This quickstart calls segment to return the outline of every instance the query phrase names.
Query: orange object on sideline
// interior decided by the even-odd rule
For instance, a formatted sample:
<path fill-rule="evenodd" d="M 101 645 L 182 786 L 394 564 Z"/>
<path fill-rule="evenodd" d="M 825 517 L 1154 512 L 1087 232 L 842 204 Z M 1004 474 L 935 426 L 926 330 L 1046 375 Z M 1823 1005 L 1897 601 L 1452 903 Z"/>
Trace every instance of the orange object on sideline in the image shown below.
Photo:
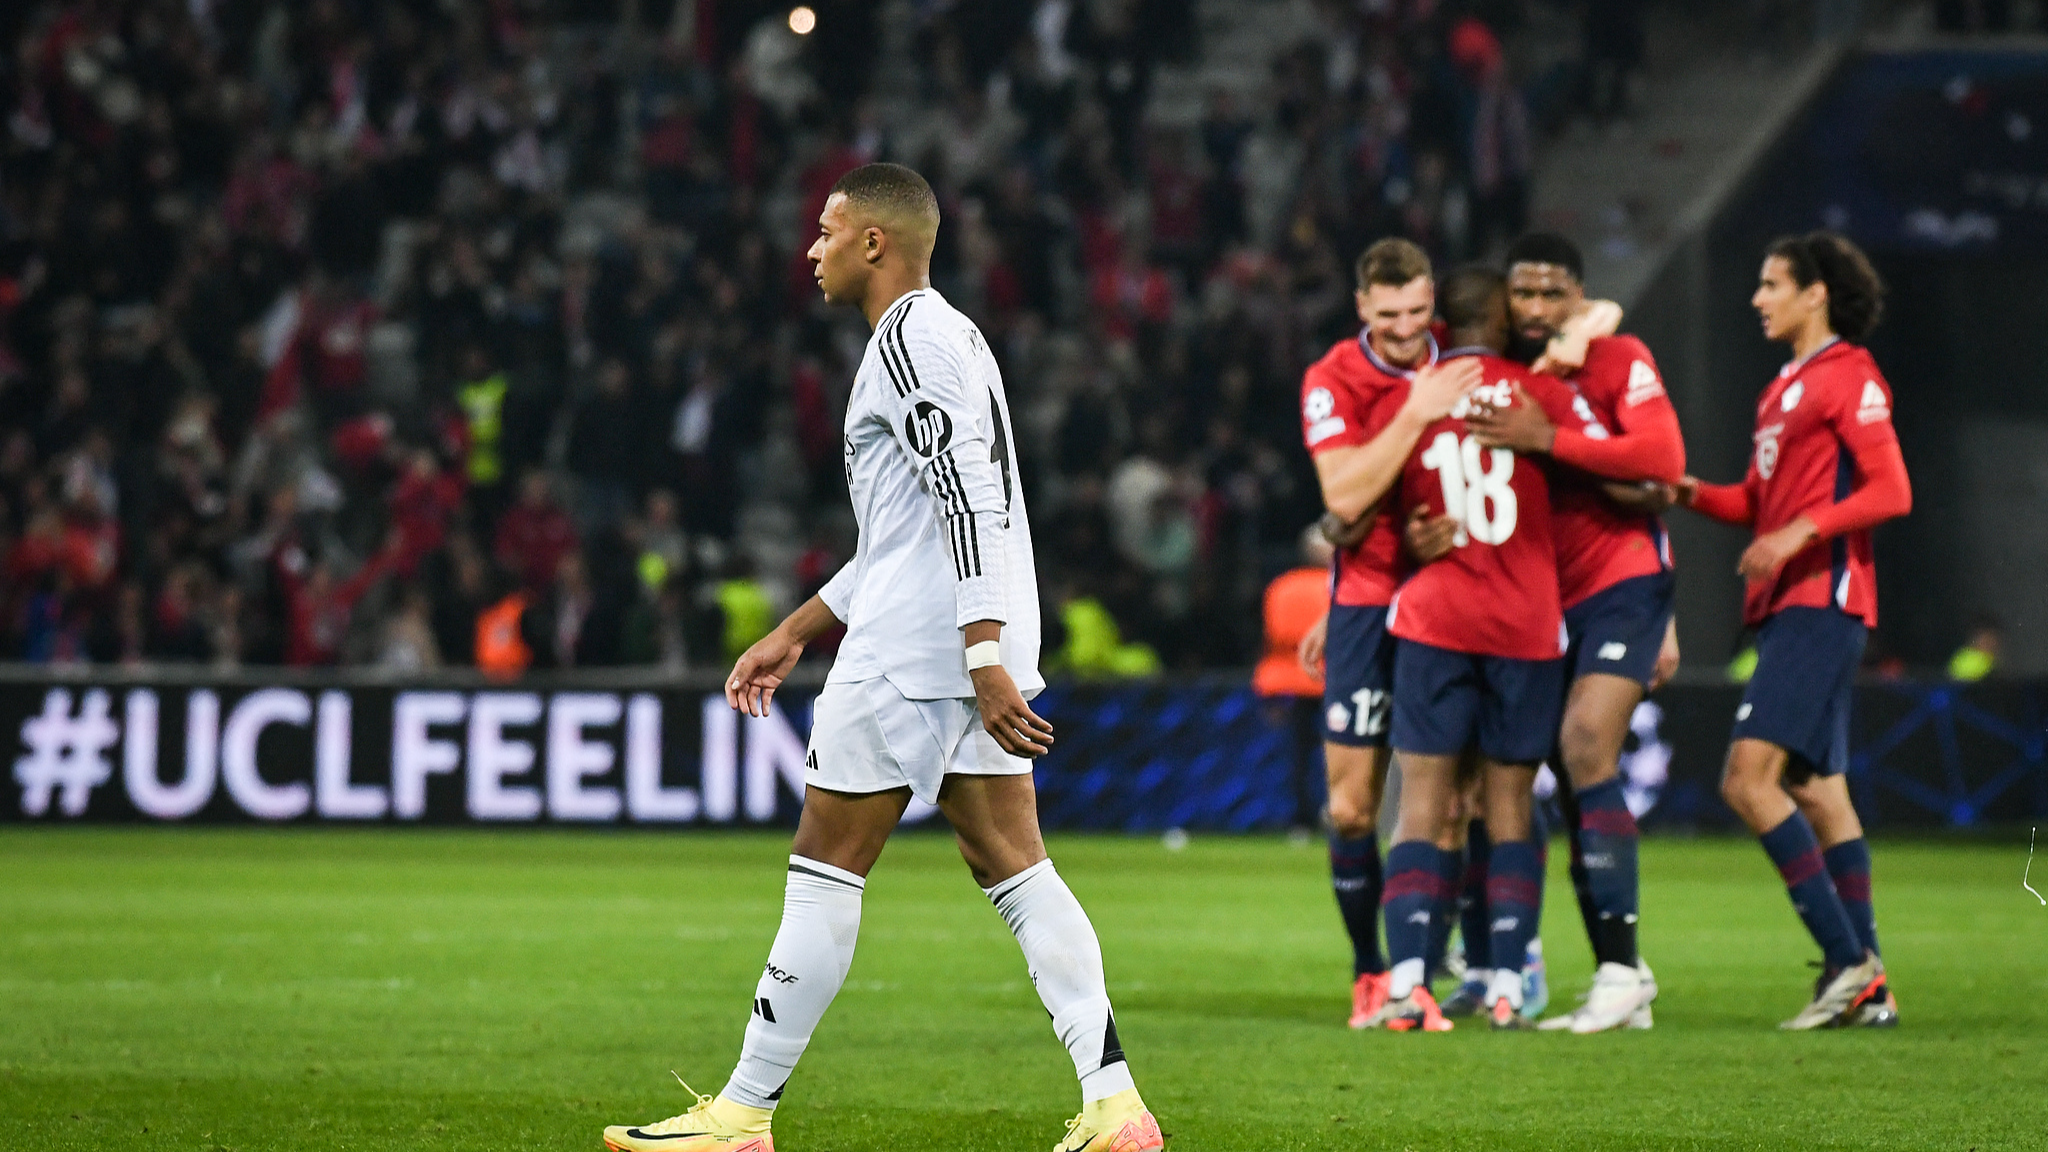
<path fill-rule="evenodd" d="M 475 658 L 477 666 L 486 676 L 507 679 L 517 677 L 530 666 L 533 654 L 521 635 L 521 621 L 528 604 L 527 594 L 521 592 L 510 595 L 480 612 L 477 619 Z"/>
<path fill-rule="evenodd" d="M 1296 653 L 1303 636 L 1327 613 L 1330 601 L 1330 572 L 1322 567 L 1300 567 L 1281 574 L 1269 584 L 1264 597 L 1265 654 L 1255 669 L 1252 684 L 1255 691 L 1264 696 L 1320 696 L 1323 691 L 1323 680 L 1302 670 Z"/>

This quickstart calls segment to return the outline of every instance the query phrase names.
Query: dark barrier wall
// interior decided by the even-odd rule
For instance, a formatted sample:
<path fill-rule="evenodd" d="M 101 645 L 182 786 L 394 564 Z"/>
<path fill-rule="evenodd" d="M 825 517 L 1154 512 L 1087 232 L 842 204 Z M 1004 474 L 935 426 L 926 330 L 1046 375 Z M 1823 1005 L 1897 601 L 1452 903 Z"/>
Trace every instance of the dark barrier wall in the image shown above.
<path fill-rule="evenodd" d="M 787 690 L 767 718 L 736 716 L 716 691 L 615 680 L 508 686 L 226 679 L 48 678 L 19 673 L 0 679 L 0 730 L 15 735 L 10 787 L 0 790 L 0 821 L 292 821 L 424 823 L 581 823 L 705 826 L 791 823 L 799 808 L 812 692 Z M 1245 831 L 1286 827 L 1298 818 L 1296 730 L 1287 705 L 1261 701 L 1235 681 L 1051 687 L 1035 705 L 1059 730 L 1058 748 L 1037 771 L 1043 821 L 1048 828 L 1150 831 L 1174 827 Z M 1866 821 L 1881 828 L 1940 827 L 2029 820 L 2048 815 L 2048 681 L 1973 686 L 1874 684 L 1859 688 L 1851 788 Z M 1624 764 L 1631 803 L 1646 827 L 1722 827 L 1734 822 L 1716 794 L 1717 773 L 1740 689 L 1721 685 L 1675 685 L 1638 709 Z M 1320 801 L 1320 763 L 1308 756 L 1308 810 Z M 931 809 L 914 804 L 908 821 L 930 820 Z"/>

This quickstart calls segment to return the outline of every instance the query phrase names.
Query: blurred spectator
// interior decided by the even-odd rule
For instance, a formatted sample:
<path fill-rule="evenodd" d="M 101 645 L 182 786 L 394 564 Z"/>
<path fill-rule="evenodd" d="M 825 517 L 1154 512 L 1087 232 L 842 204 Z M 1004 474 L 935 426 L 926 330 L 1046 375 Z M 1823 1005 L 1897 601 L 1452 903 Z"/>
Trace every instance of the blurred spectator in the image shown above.
<path fill-rule="evenodd" d="M 1303 360 L 1353 329 L 1344 269 L 1381 232 L 1410 234 L 1446 261 L 1471 257 L 1521 225 L 1531 150 L 1506 5 L 1322 4 L 1307 42 L 1279 45 L 1259 88 L 1212 91 L 1196 124 L 1156 124 L 1150 95 L 1162 61 L 1203 69 L 1191 0 L 1042 0 L 1026 4 L 822 5 L 813 35 L 794 36 L 780 8 L 699 4 L 619 38 L 612 5 L 98 1 L 9 7 L 0 23 L 0 639 L 0 657 L 29 659 L 486 665 L 714 662 L 847 557 L 839 429 L 851 374 L 869 336 L 856 316 L 820 305 L 803 253 L 832 180 L 875 158 L 920 165 L 946 206 L 934 281 L 975 318 L 1002 364 L 1046 588 L 1087 588 L 1058 598 L 1077 671 L 1253 661 L 1260 589 L 1293 561 L 1286 527 L 1315 515 L 1315 485 L 1291 411 Z M 1641 56 L 1639 0 L 1598 0 L 1585 10 L 1591 105 L 1619 109 Z"/>
<path fill-rule="evenodd" d="M 1322 788 L 1317 778 L 1322 730 L 1323 678 L 1304 668 L 1300 653 L 1305 637 L 1322 622 L 1329 611 L 1332 549 L 1317 526 L 1312 526 L 1302 535 L 1302 566 L 1283 572 L 1268 584 L 1264 597 L 1265 652 L 1253 671 L 1252 689 L 1266 701 L 1267 722 L 1290 733 L 1292 785 L 1296 806 L 1292 827 L 1308 830 L 1317 824 Z"/>

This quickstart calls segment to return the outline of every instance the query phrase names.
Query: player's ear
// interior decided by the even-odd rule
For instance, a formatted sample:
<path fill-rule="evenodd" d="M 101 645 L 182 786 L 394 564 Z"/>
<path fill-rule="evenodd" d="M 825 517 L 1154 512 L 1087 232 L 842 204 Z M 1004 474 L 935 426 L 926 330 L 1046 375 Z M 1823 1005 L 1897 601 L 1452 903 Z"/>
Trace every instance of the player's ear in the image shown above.
<path fill-rule="evenodd" d="M 870 226 L 863 232 L 863 256 L 871 264 L 878 263 L 886 253 L 888 245 L 886 234 L 878 227 Z"/>

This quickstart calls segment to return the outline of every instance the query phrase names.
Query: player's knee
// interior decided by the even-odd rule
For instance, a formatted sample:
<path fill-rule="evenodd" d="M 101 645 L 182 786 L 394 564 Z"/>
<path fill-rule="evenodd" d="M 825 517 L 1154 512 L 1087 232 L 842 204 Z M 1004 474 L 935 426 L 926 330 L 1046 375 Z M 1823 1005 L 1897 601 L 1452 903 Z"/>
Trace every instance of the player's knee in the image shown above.
<path fill-rule="evenodd" d="M 1561 757 L 1574 785 L 1582 788 L 1599 783 L 1616 772 L 1615 756 L 1608 751 L 1616 745 L 1598 725 L 1582 717 L 1568 714 L 1560 730 L 1559 743 Z"/>
<path fill-rule="evenodd" d="M 1346 839 L 1357 839 L 1370 834 L 1374 831 L 1377 823 L 1377 813 L 1371 804 L 1359 797 L 1332 795 L 1329 802 L 1329 817 L 1332 830 L 1340 837 Z"/>

